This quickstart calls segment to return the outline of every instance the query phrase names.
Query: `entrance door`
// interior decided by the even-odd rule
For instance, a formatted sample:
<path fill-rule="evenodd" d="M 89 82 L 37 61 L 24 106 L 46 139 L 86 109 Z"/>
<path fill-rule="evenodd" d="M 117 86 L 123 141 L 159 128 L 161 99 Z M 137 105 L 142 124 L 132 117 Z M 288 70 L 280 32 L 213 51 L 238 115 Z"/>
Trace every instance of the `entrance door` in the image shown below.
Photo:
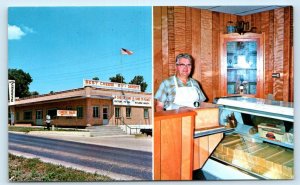
<path fill-rule="evenodd" d="M 36 125 L 42 126 L 43 124 L 43 111 L 41 110 L 36 110 Z"/>
<path fill-rule="evenodd" d="M 103 121 L 103 125 L 107 125 L 108 123 L 108 116 L 109 118 L 108 111 L 108 107 L 105 107 L 104 105 L 102 113 L 103 115 L 102 114 Z"/>

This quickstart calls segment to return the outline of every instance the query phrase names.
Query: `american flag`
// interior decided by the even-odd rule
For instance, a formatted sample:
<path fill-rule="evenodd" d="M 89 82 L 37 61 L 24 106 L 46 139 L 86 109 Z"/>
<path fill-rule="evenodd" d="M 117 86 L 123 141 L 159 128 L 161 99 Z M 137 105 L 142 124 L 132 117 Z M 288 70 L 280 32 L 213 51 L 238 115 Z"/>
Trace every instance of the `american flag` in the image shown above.
<path fill-rule="evenodd" d="M 131 55 L 134 53 L 132 51 L 122 48 L 121 49 L 121 54 L 126 55 Z"/>

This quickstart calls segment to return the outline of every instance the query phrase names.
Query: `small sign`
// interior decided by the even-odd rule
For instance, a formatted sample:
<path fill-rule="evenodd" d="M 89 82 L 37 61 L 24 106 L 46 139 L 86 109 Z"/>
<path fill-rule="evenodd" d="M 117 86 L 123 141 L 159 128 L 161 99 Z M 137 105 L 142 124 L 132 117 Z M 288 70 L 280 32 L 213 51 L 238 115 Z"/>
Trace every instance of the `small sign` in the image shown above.
<path fill-rule="evenodd" d="M 132 106 L 136 106 L 151 107 L 152 105 L 151 101 L 151 97 L 138 97 L 132 96 L 116 95 L 112 95 L 114 99 L 113 100 L 113 105 L 119 105 Z"/>
<path fill-rule="evenodd" d="M 57 110 L 57 116 L 73 117 L 77 117 L 77 111 L 75 110 Z"/>
<path fill-rule="evenodd" d="M 9 88 L 8 86 L 9 90 L 9 104 L 11 104 L 15 103 L 15 80 L 9 80 L 8 82 L 9 84 Z"/>

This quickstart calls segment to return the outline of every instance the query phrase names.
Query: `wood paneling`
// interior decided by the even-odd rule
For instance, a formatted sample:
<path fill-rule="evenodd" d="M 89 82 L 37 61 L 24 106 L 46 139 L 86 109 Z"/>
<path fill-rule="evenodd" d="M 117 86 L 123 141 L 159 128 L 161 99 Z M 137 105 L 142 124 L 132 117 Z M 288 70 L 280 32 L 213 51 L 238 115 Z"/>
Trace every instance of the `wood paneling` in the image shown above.
<path fill-rule="evenodd" d="M 162 40 L 165 42 L 162 42 L 162 75 L 163 79 L 167 78 L 169 75 L 169 69 L 168 52 L 169 47 L 168 42 L 169 44 L 168 39 L 168 11 L 167 7 L 163 7 L 161 11 L 162 13 L 162 20 L 161 18 L 162 24 Z"/>
<path fill-rule="evenodd" d="M 201 48 L 200 50 L 201 42 L 201 30 L 200 32 L 201 26 L 201 11 L 194 9 L 192 9 L 192 48 L 192 55 L 194 59 L 194 66 L 199 66 L 201 63 L 200 56 L 202 55 L 200 54 Z M 201 81 L 201 68 L 198 67 L 194 67 L 193 76 L 193 77 L 199 81 Z"/>
<path fill-rule="evenodd" d="M 293 11 L 292 7 L 284 7 L 286 8 L 281 8 L 251 15 L 251 20 L 248 15 L 241 18 L 245 21 L 250 21 L 251 25 L 258 27 L 257 31 L 265 33 L 265 59 L 264 68 L 265 72 L 264 83 L 264 97 L 267 97 L 268 94 L 272 94 L 276 100 L 293 102 L 294 100 L 293 93 L 294 95 L 293 72 L 293 46 L 293 33 L 292 35 L 293 27 Z M 272 73 L 280 73 L 280 78 L 272 78 Z"/>
<path fill-rule="evenodd" d="M 154 137 L 154 180 L 192 180 L 193 156 L 193 146 L 194 124 L 194 117 L 196 113 L 190 110 L 176 110 L 172 111 L 157 112 L 155 113 L 154 130 L 155 128 Z"/>
<path fill-rule="evenodd" d="M 185 52 L 186 46 L 186 24 L 185 7 L 175 7 L 174 10 L 174 24 L 175 42 L 175 56 L 176 56 L 181 53 Z"/>
<path fill-rule="evenodd" d="M 183 152 L 182 150 L 181 164 L 181 180 L 188 180 L 192 179 L 192 170 L 191 170 L 193 167 L 193 145 L 194 125 L 194 117 L 188 116 L 190 117 L 183 117 L 182 120 L 182 132 L 181 130 L 182 138 L 182 148 Z M 190 146 L 188 147 L 185 146 Z"/>
<path fill-rule="evenodd" d="M 201 80 L 200 82 L 203 88 L 205 87 L 205 89 L 203 89 L 207 99 L 211 102 L 213 97 L 212 96 L 212 45 L 212 12 L 207 10 L 202 10 L 201 13 L 201 51 L 200 62 L 201 60 L 201 65 L 195 65 L 195 67 L 200 67 L 202 72 L 201 75 Z"/>
<path fill-rule="evenodd" d="M 181 140 L 181 118 L 173 118 L 175 119 L 163 120 L 161 122 L 161 138 L 160 136 L 162 142 L 160 143 L 161 147 L 161 157 L 160 155 L 161 160 L 160 164 L 161 172 L 161 179 L 165 179 L 180 180 L 181 174 L 181 151 L 182 153 L 181 147 L 182 149 Z M 171 169 L 180 169 L 178 170 L 169 170 Z"/>
<path fill-rule="evenodd" d="M 160 82 L 168 76 L 175 74 L 175 58 L 176 54 L 183 52 L 191 53 L 195 61 L 195 65 L 194 72 L 192 77 L 199 82 L 210 103 L 216 97 L 221 96 L 221 89 L 220 82 L 222 78 L 220 71 L 220 52 L 219 48 L 220 42 L 218 34 L 222 33 L 226 33 L 226 26 L 228 21 L 234 22 L 238 20 L 249 21 L 251 26 L 257 27 L 257 33 L 265 33 L 264 74 L 263 83 L 262 87 L 264 87 L 262 97 L 267 97 L 268 94 L 273 94 L 276 100 L 293 101 L 293 80 L 292 45 L 293 36 L 292 32 L 293 26 L 292 11 L 292 7 L 287 7 L 255 14 L 244 16 L 238 16 L 229 14 L 214 12 L 187 7 L 154 7 L 154 91 L 156 91 Z M 274 72 L 280 72 L 282 76 L 278 79 L 271 78 Z M 168 69 L 165 69 L 167 65 L 165 62 L 168 58 Z M 155 16 L 161 16 L 160 20 Z M 158 45 L 157 42 L 163 42 Z M 161 29 L 162 33 L 157 30 Z M 155 36 L 159 34 L 163 36 Z M 163 63 L 161 57 L 161 56 L 163 56 Z"/>
<path fill-rule="evenodd" d="M 157 139 L 154 139 L 154 164 L 157 164 L 153 166 L 154 170 L 154 179 L 161 179 L 161 163 L 160 165 L 161 157 L 160 158 L 161 150 L 161 128 L 160 130 L 161 125 L 159 120 L 155 120 L 154 127 L 155 133 L 154 131 L 153 137 Z"/>
<path fill-rule="evenodd" d="M 175 73 L 175 36 L 174 19 L 174 7 L 168 7 L 168 42 L 168 52 L 169 70 L 169 76 L 174 75 Z"/>
<path fill-rule="evenodd" d="M 283 51 L 284 41 L 284 9 L 277 9 L 275 10 L 274 11 L 274 18 L 275 16 L 274 25 L 275 28 L 274 33 L 275 38 L 274 51 L 274 72 L 279 73 L 280 73 L 281 77 L 282 78 L 276 78 L 274 81 L 273 87 L 274 91 L 273 93 L 276 99 L 278 99 L 282 100 L 283 98 L 283 77 L 282 79 L 283 73 L 283 55 L 284 49 Z"/>
<path fill-rule="evenodd" d="M 153 9 L 153 21 L 154 43 L 153 42 L 154 47 L 153 52 L 154 50 L 154 67 L 155 71 L 154 84 L 155 89 L 157 90 L 164 77 L 163 73 L 162 56 L 163 55 L 167 55 L 167 51 L 166 53 L 163 49 L 162 51 L 162 45 L 165 45 L 165 43 L 168 39 L 165 41 L 162 40 L 162 27 L 168 26 L 163 22 L 165 24 L 162 24 L 162 9 L 157 7 Z"/>

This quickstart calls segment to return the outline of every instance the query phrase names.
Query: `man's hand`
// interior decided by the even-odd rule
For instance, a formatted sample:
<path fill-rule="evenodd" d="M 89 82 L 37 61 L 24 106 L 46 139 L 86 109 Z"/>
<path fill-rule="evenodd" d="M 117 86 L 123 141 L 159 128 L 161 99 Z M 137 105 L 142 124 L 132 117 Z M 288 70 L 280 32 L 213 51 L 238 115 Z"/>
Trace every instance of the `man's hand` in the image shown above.
<path fill-rule="evenodd" d="M 157 112 L 164 111 L 164 104 L 161 102 L 157 100 L 156 99 L 156 103 L 155 110 Z"/>

